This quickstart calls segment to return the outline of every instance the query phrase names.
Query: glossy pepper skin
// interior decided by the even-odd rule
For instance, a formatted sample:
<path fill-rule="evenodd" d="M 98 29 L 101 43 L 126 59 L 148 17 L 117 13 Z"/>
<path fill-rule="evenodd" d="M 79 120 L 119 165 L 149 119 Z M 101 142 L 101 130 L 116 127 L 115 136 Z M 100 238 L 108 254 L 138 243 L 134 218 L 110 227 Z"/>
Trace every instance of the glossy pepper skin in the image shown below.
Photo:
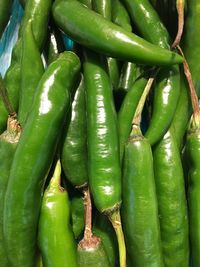
<path fill-rule="evenodd" d="M 104 248 L 101 240 L 98 238 L 94 236 L 93 235 L 94 244 L 85 244 L 80 242 L 78 246 L 78 267 L 95 267 L 93 266 L 100 267 L 108 267 L 112 266 L 110 264 Z"/>
<path fill-rule="evenodd" d="M 20 135 L 21 130 L 19 126 L 19 124 L 15 118 L 9 117 L 8 120 L 7 126 L 7 130 L 3 132 L 0 136 L 0 200 L 1 198 L 0 206 L 0 256 L 1 266 L 4 267 L 9 267 L 9 264 L 7 258 L 4 241 L 3 232 L 3 215 L 4 201 L 9 175 L 10 169 L 14 155 Z"/>
<path fill-rule="evenodd" d="M 117 59 L 111 57 L 107 57 L 106 60 L 107 65 L 107 69 L 111 82 L 113 89 L 116 89 L 118 85 L 119 80 L 120 66 L 118 61 L 117 60 Z M 111 21 L 112 13 L 112 4 L 111 0 L 93 0 L 92 3 L 92 9 L 101 15 L 106 19 L 110 21 Z"/>
<path fill-rule="evenodd" d="M 180 93 L 180 86 L 179 67 L 176 65 L 170 68 L 165 68 L 161 69 L 158 75 L 159 82 L 155 89 L 154 99 L 153 104 L 153 110 L 150 122 L 145 136 L 149 141 L 152 146 L 161 139 L 168 129 L 172 121 L 175 112 L 179 97 Z M 168 49 L 170 48 L 170 40 L 169 35 L 165 27 L 162 23 L 158 15 L 148 0 L 138 1 L 140 0 L 133 1 L 127 0 L 123 0 L 127 7 L 130 13 L 132 19 L 138 28 L 139 31 L 146 40 L 163 48 Z"/>
<path fill-rule="evenodd" d="M 41 53 L 46 38 L 47 32 L 47 28 L 49 17 L 50 10 L 52 2 L 51 0 L 28 0 L 25 8 L 23 20 L 22 20 L 19 32 L 19 38 L 13 50 L 11 64 L 6 74 L 4 79 L 8 94 L 9 97 L 15 111 L 16 112 L 18 111 L 19 99 L 20 82 L 21 68 L 22 46 L 22 42 L 21 37 L 28 22 L 30 19 L 32 22 L 32 27 L 33 35 L 35 39 L 37 46 Z M 0 101 L 0 133 L 6 128 L 6 123 L 8 114 L 1 100 Z"/>
<path fill-rule="evenodd" d="M 119 161 L 118 139 L 117 130 L 117 124 L 116 115 L 113 102 L 112 92 L 110 86 L 110 80 L 97 54 L 87 50 L 85 54 L 85 60 L 83 64 L 85 86 L 86 90 L 87 129 L 88 145 L 88 173 L 90 189 L 92 193 L 95 205 L 100 212 L 109 212 L 118 207 L 121 202 L 121 173 Z"/>
<path fill-rule="evenodd" d="M 167 69 L 161 70 L 157 77 L 155 86 L 154 90 L 154 94 L 152 114 L 148 128 L 145 134 L 145 136 L 149 141 L 152 146 L 157 143 L 167 131 L 173 118 L 177 105 L 179 99 L 180 91 L 180 76 L 179 69 L 176 65 L 172 67 Z"/>
<path fill-rule="evenodd" d="M 61 155 L 61 160 L 63 169 L 67 179 L 76 187 L 80 188 L 87 185 L 88 180 L 87 161 L 87 133 L 86 135 L 87 130 L 86 114 L 85 91 L 84 78 L 83 80 L 83 76 L 78 87 L 75 94 L 74 99 L 72 103 L 71 113 L 69 117 L 69 124 L 67 128 Z"/>
<path fill-rule="evenodd" d="M 160 48 L 149 43 L 143 39 L 133 34 L 128 32 L 117 25 L 105 19 L 100 15 L 84 6 L 80 3 L 73 0 L 67 1 L 56 1 L 53 5 L 53 16 L 58 26 L 67 34 L 78 43 L 91 49 L 104 54 L 108 56 L 115 57 L 119 59 L 127 60 L 142 63 L 153 65 L 168 65 L 182 62 L 182 58 L 177 54 Z"/>
<path fill-rule="evenodd" d="M 188 219 L 186 198 L 185 189 L 183 169 L 181 161 L 180 154 L 172 128 L 170 128 L 161 141 L 154 147 L 153 152 L 154 171 L 158 204 L 159 217 L 160 221 L 161 235 L 164 264 L 167 267 L 175 267 L 177 266 L 188 267 L 189 263 L 189 249 L 188 226 Z"/>
<path fill-rule="evenodd" d="M 196 126 L 192 117 L 190 124 L 187 134 L 186 144 L 186 148 L 187 158 L 189 162 L 189 170 L 188 177 L 189 181 L 188 188 L 188 194 L 189 224 L 191 252 L 193 267 L 198 267 L 200 264 L 200 260 L 199 256 L 200 250 L 200 209 L 199 205 L 200 201 L 199 202 L 200 197 L 199 193 L 200 183 L 200 167 L 199 163 L 200 149 L 200 131 L 199 133 L 200 125 L 198 118 L 198 123 Z"/>
<path fill-rule="evenodd" d="M 14 1 L 10 0 L 4 1 L 6 0 L 0 0 L 0 39 L 2 34 L 3 33 L 6 26 L 9 20 L 11 12 L 12 2 Z"/>
<path fill-rule="evenodd" d="M 22 48 L 21 71 L 21 83 L 19 95 L 19 104 L 18 115 L 19 121 L 23 129 L 25 123 L 33 101 L 35 92 L 38 84 L 44 72 L 44 68 L 40 53 L 35 41 L 32 30 L 32 24 L 30 20 L 24 30 L 22 38 Z"/>
<path fill-rule="evenodd" d="M 106 216 L 102 214 L 98 213 L 95 213 L 93 228 L 93 233 L 102 240 L 102 243 L 105 249 L 105 251 L 109 260 L 110 266 L 113 267 L 117 266 L 118 252 L 118 248 L 116 236 L 113 228 L 110 222 Z"/>
<path fill-rule="evenodd" d="M 72 267 L 77 267 L 77 254 L 75 241 L 71 225 L 70 224 L 70 203 L 67 191 L 62 187 L 60 185 L 61 165 L 59 161 L 58 161 L 52 178 L 51 179 L 49 185 L 45 191 L 43 196 L 41 208 L 40 215 L 38 230 L 38 243 L 42 256 L 43 267 L 55 267 L 59 266 Z"/>
<path fill-rule="evenodd" d="M 140 99 L 144 90 L 145 86 L 147 82 L 147 78 L 143 77 L 142 77 L 135 81 L 135 82 L 127 93 L 123 101 L 120 109 L 118 113 L 118 129 L 119 135 L 120 155 L 120 161 L 122 165 L 122 161 L 123 163 L 124 148 L 129 136 L 131 131 L 132 121 L 135 112 Z"/>
<path fill-rule="evenodd" d="M 162 267 L 164 266 L 163 262 L 161 244 L 160 235 L 160 229 L 158 215 L 158 211 L 156 193 L 154 177 L 152 152 L 151 147 L 147 140 L 142 135 L 138 126 L 135 126 L 132 131 L 125 147 L 122 186 L 123 190 L 122 201 L 122 219 L 128 255 L 133 266 L 140 267 L 148 266 L 149 267 Z"/>
<path fill-rule="evenodd" d="M 76 80 L 80 67 L 80 62 L 77 56 L 71 52 L 67 52 L 60 55 L 58 59 L 50 65 L 42 77 L 37 88 L 36 95 L 29 115 L 18 145 L 13 161 L 10 172 L 9 181 L 6 193 L 4 209 L 4 231 L 5 243 L 10 266 L 19 267 L 32 267 L 35 263 L 36 241 L 36 234 L 43 186 L 51 164 L 59 137 L 60 130 L 63 125 L 65 117 L 70 105 L 70 92 Z"/>

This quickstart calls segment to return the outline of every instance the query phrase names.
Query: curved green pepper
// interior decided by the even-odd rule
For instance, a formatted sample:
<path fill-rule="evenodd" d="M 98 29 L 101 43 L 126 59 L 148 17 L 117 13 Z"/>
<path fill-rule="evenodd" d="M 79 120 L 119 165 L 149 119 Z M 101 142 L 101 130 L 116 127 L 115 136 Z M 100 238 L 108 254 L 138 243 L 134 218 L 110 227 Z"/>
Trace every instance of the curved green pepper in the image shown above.
<path fill-rule="evenodd" d="M 30 110 L 31 105 L 33 101 L 35 92 L 38 84 L 44 72 L 44 68 L 40 53 L 36 44 L 35 41 L 32 30 L 32 24 L 30 20 L 24 30 L 22 38 L 22 48 L 21 71 L 21 83 L 19 95 L 19 103 L 18 116 L 21 127 L 22 126 L 23 128 L 28 114 Z M 34 66 L 34 68 L 31 67 Z"/>
<path fill-rule="evenodd" d="M 0 39 L 2 34 L 3 33 L 6 26 L 9 20 L 11 12 L 12 2 L 14 1 L 10 0 L 0 0 Z"/>
<path fill-rule="evenodd" d="M 125 60 L 154 65 L 168 65 L 182 62 L 183 60 L 178 54 L 163 49 L 151 44 L 139 37 L 133 34 L 128 32 L 119 26 L 105 19 L 100 15 L 84 6 L 80 3 L 73 0 L 68 1 L 56 1 L 53 5 L 53 15 L 56 22 L 61 29 L 68 35 L 77 42 L 91 49 L 109 56 Z"/>
<path fill-rule="evenodd" d="M 69 119 L 70 120 L 65 137 L 63 146 L 61 154 L 62 166 L 67 179 L 75 186 L 79 188 L 86 186 L 88 181 L 87 158 L 87 140 L 86 129 L 87 125 L 86 120 L 86 112 L 85 93 L 85 89 L 83 76 L 78 87 L 75 94 L 74 99 L 72 103 L 71 115 Z"/>
<path fill-rule="evenodd" d="M 0 252 L 1 266 L 4 267 L 9 267 L 9 264 L 7 258 L 4 241 L 3 232 L 3 216 L 4 200 L 7 186 L 8 182 L 9 174 L 12 162 L 17 145 L 20 136 L 21 130 L 19 126 L 19 124 L 16 118 L 10 117 L 8 119 L 7 129 L 4 133 L 0 135 L 0 200 L 1 198 L 0 207 Z"/>
<path fill-rule="evenodd" d="M 121 204 L 121 174 L 118 151 L 118 142 L 117 129 L 116 116 L 113 103 L 112 91 L 111 91 L 109 78 L 102 65 L 97 54 L 87 51 L 87 55 L 85 52 L 85 60 L 83 64 L 85 86 L 86 90 L 87 129 L 88 143 L 88 170 L 89 182 L 95 205 L 100 212 L 110 212 Z"/>
<path fill-rule="evenodd" d="M 120 109 L 118 113 L 118 127 L 119 135 L 120 155 L 120 160 L 121 164 L 122 164 L 124 152 L 124 147 L 127 141 L 131 131 L 132 121 L 135 112 L 139 101 L 142 95 L 144 89 L 147 82 L 147 78 L 143 77 L 142 77 L 135 81 L 135 82 L 127 93 L 123 101 Z"/>
<path fill-rule="evenodd" d="M 149 141 L 152 146 L 159 141 L 168 129 L 173 119 L 174 114 L 176 110 L 178 99 L 179 101 L 180 89 L 180 77 L 179 70 L 177 66 L 173 66 L 173 67 L 166 69 L 161 70 L 157 77 L 154 92 L 153 107 L 152 114 L 148 128 L 145 134 L 145 136 Z"/>
<path fill-rule="evenodd" d="M 38 230 L 38 242 L 39 248 L 41 252 L 43 265 L 45 267 L 55 267 L 60 266 L 73 267 L 77 267 L 77 254 L 75 240 L 73 234 L 72 228 L 70 224 L 70 204 L 67 192 L 64 188 L 63 189 L 60 185 L 61 166 L 60 161 L 58 161 L 53 175 L 47 188 L 44 193 L 42 201 Z"/>
<path fill-rule="evenodd" d="M 156 188 L 158 203 L 158 207 L 161 231 L 161 235 L 162 247 L 164 263 L 166 267 L 175 267 L 177 266 L 188 267 L 189 263 L 189 248 L 188 225 L 188 219 L 186 197 L 183 170 L 179 150 L 176 141 L 173 129 L 170 129 L 159 143 L 155 146 L 153 151 L 154 169 Z"/>
<path fill-rule="evenodd" d="M 123 226 L 127 248 L 127 251 L 133 266 L 142 267 L 148 266 L 149 267 L 163 267 L 162 249 L 161 248 L 160 231 L 156 193 L 153 166 L 153 159 L 151 149 L 151 147 L 146 138 L 143 137 L 138 126 L 133 126 L 131 134 L 125 147 L 124 158 L 122 186 L 123 190 L 122 199 L 122 218 Z"/>
<path fill-rule="evenodd" d="M 58 59 L 50 65 L 42 77 L 37 88 L 35 98 L 29 115 L 18 145 L 10 171 L 9 181 L 6 193 L 4 209 L 4 234 L 7 253 L 11 266 L 20 267 L 33 267 L 35 264 L 36 240 L 37 226 L 42 194 L 43 186 L 51 164 L 59 137 L 60 130 L 63 125 L 70 103 L 70 92 L 76 80 L 80 67 L 80 62 L 77 56 L 71 52 L 67 52 L 60 55 Z"/>
<path fill-rule="evenodd" d="M 40 52 L 42 51 L 43 47 L 47 34 L 47 28 L 52 0 L 29 0 L 26 5 L 23 19 L 20 28 L 19 34 L 19 38 L 13 50 L 12 55 L 11 64 L 7 72 L 4 80 L 8 93 L 8 95 L 16 113 L 18 110 L 19 99 L 20 83 L 21 68 L 22 46 L 22 42 L 21 37 L 30 19 L 32 22 L 32 28 L 34 39 L 35 37 L 36 44 Z M 0 131 L 6 129 L 6 123 L 8 114 L 1 100 L 0 101 Z"/>

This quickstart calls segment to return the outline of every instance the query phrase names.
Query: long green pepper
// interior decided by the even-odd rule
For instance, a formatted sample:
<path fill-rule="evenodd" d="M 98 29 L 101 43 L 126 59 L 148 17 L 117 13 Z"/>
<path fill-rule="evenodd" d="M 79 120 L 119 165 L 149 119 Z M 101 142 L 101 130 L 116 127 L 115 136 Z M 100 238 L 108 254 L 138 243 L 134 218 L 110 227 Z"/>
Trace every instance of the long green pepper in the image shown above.
<path fill-rule="evenodd" d="M 85 88 L 83 76 L 82 77 L 80 83 L 76 91 L 72 105 L 71 111 L 68 117 L 69 123 L 67 127 L 61 154 L 61 160 L 63 169 L 67 179 L 77 188 L 82 188 L 87 185 L 88 181 L 87 158 L 87 146 L 86 113 L 85 92 Z"/>
<path fill-rule="evenodd" d="M 77 254 L 75 240 L 70 222 L 70 203 L 67 191 L 60 185 L 61 173 L 61 165 L 58 159 L 55 169 L 54 173 L 47 188 L 44 193 L 42 201 L 38 230 L 38 243 L 42 256 L 43 267 L 56 267 L 60 266 L 71 267 L 77 267 Z"/>
<path fill-rule="evenodd" d="M 1 266 L 4 267 L 8 267 L 10 266 L 8 262 L 5 247 L 3 232 L 3 216 L 4 202 L 6 190 L 7 188 L 9 175 L 12 162 L 19 138 L 20 137 L 21 129 L 17 120 L 13 117 L 9 117 L 8 120 L 7 126 L 7 130 L 5 131 L 0 136 L 0 200 L 1 198 L 0 207 L 0 256 Z"/>
<path fill-rule="evenodd" d="M 180 63 L 184 60 L 177 54 L 166 50 L 153 45 L 141 38 L 125 30 L 119 26 L 105 19 L 100 15 L 84 6 L 84 5 L 74 0 L 63 1 L 57 0 L 53 5 L 53 16 L 58 26 L 69 36 L 78 43 L 97 52 L 103 53 L 103 54 L 120 59 L 153 65 L 168 65 Z"/>
<path fill-rule="evenodd" d="M 6 193 L 4 209 L 4 233 L 6 249 L 8 257 L 10 263 L 10 267 L 33 267 L 35 263 L 36 242 L 37 226 L 41 201 L 42 192 L 45 180 L 52 162 L 59 136 L 60 130 L 63 126 L 65 117 L 70 105 L 70 92 L 75 84 L 80 67 L 80 62 L 77 56 L 71 52 L 65 52 L 59 56 L 57 60 L 50 65 L 42 77 L 37 88 L 36 95 L 29 115 L 18 145 L 11 168 L 10 173 L 8 187 Z"/>
<path fill-rule="evenodd" d="M 19 97 L 19 103 L 18 116 L 20 124 L 23 128 L 25 123 L 33 101 L 35 92 L 38 84 L 44 72 L 44 68 L 40 52 L 36 44 L 33 34 L 31 21 L 29 21 L 24 31 L 22 38 L 22 48 L 21 71 L 21 77 Z"/>

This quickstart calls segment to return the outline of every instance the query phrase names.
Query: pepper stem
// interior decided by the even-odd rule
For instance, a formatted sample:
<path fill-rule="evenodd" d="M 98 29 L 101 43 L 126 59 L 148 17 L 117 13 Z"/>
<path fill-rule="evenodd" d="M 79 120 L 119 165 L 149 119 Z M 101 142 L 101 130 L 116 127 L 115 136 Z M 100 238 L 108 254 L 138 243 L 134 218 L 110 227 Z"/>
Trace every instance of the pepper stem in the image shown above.
<path fill-rule="evenodd" d="M 178 48 L 180 52 L 184 59 L 183 63 L 184 71 L 189 87 L 191 99 L 193 111 L 193 124 L 198 127 L 200 126 L 200 110 L 198 97 L 196 93 L 195 87 L 193 81 L 189 66 L 186 60 L 183 52 L 181 48 L 178 45 L 177 49 Z"/>
<path fill-rule="evenodd" d="M 147 82 L 146 86 L 145 86 L 144 90 L 137 107 L 132 121 L 132 125 L 134 125 L 139 126 L 141 121 L 141 114 L 146 100 L 147 96 L 148 95 L 154 81 L 155 77 L 158 71 L 156 71 L 156 74 L 155 73 L 152 77 L 151 76 Z"/>
<path fill-rule="evenodd" d="M 89 239 L 91 238 L 93 234 L 92 233 L 92 208 L 90 192 L 89 187 L 88 186 L 84 191 L 84 201 L 85 217 L 85 224 L 84 235 L 84 239 Z"/>
<path fill-rule="evenodd" d="M 60 160 L 57 160 L 56 166 L 52 177 L 50 181 L 50 187 L 53 188 L 60 188 L 61 172 L 61 165 Z"/>
<path fill-rule="evenodd" d="M 178 46 L 181 40 L 182 35 L 184 26 L 184 0 L 176 0 L 176 5 L 178 16 L 178 29 L 176 37 L 172 45 L 172 48 L 174 48 Z"/>
<path fill-rule="evenodd" d="M 7 92 L 2 78 L 0 74 L 0 95 L 2 99 L 4 104 L 7 111 L 10 116 L 16 116 L 16 112 L 15 112 L 11 103 L 7 94 Z"/>
<path fill-rule="evenodd" d="M 126 267 L 126 248 L 123 231 L 122 228 L 121 220 L 120 211 L 121 210 L 117 209 L 108 216 L 112 224 L 115 231 L 118 243 L 119 250 L 120 266 L 121 267 Z"/>

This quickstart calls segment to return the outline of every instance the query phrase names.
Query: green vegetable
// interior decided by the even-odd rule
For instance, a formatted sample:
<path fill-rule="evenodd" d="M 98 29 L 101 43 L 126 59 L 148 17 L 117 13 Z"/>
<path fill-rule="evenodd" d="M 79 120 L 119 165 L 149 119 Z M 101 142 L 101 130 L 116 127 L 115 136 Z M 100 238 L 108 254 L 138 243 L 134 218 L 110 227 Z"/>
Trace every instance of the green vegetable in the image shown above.
<path fill-rule="evenodd" d="M 19 101 L 19 108 L 18 113 L 19 121 L 22 127 L 24 127 L 25 122 L 33 101 L 35 92 L 38 84 L 44 72 L 44 68 L 40 53 L 34 39 L 32 29 L 32 23 L 29 21 L 24 31 L 22 38 L 22 48 L 21 71 L 21 81 Z"/>
<path fill-rule="evenodd" d="M 73 234 L 72 228 L 70 224 L 70 204 L 67 192 L 64 188 L 63 189 L 60 185 L 61 166 L 60 161 L 57 161 L 56 167 L 53 176 L 50 181 L 49 185 L 45 191 L 43 196 L 38 229 L 38 243 L 42 256 L 43 266 L 46 267 L 52 266 L 51 267 L 63 266 L 70 267 L 77 267 L 77 256 L 75 240 Z"/>
<path fill-rule="evenodd" d="M 9 264 L 7 258 L 3 234 L 3 218 L 4 200 L 9 177 L 10 169 L 14 155 L 20 135 L 21 131 L 19 124 L 15 117 L 8 117 L 7 129 L 5 132 L 0 135 L 0 200 L 1 198 L 0 207 L 0 252 L 1 266 L 4 267 L 9 267 Z"/>
<path fill-rule="evenodd" d="M 146 266 L 151 267 L 157 266 L 158 267 L 163 267 L 162 251 L 161 246 L 159 221 L 158 218 L 158 212 L 153 166 L 153 160 L 151 148 L 146 138 L 143 137 L 138 126 L 133 126 L 133 128 L 128 141 L 125 147 L 123 170 L 123 177 L 122 181 L 123 185 L 122 212 L 122 219 L 128 255 L 133 266 L 142 267 Z"/>
<path fill-rule="evenodd" d="M 174 129 L 170 129 L 156 146 L 153 151 L 154 168 L 158 205 L 161 233 L 161 239 L 164 263 L 166 267 L 174 267 L 178 266 L 187 267 L 189 263 L 189 249 L 188 226 L 188 219 L 186 198 L 185 189 L 183 170 L 179 151 L 173 130 Z"/>
<path fill-rule="evenodd" d="M 8 187 L 6 193 L 4 209 L 4 225 L 5 243 L 8 257 L 10 262 L 10 266 L 21 267 L 33 267 L 35 264 L 36 240 L 37 228 L 42 193 L 45 180 L 51 164 L 59 137 L 70 103 L 70 92 L 76 80 L 80 68 L 80 64 L 79 60 L 75 54 L 71 52 L 67 52 L 60 55 L 58 59 L 50 65 L 42 77 L 37 88 L 35 98 L 29 115 L 18 145 L 11 168 L 10 173 Z"/>
<path fill-rule="evenodd" d="M 100 15 L 74 0 L 70 0 L 68 1 L 56 1 L 53 5 L 53 15 L 56 22 L 61 29 L 69 36 L 78 43 L 79 43 L 91 49 L 109 56 L 131 61 L 153 65 L 168 65 L 182 62 L 182 58 L 174 52 L 167 51 L 149 43 L 141 38 L 129 32 L 109 21 L 105 19 Z"/>
<path fill-rule="evenodd" d="M 87 128 L 86 119 L 86 113 L 85 92 L 85 88 L 83 76 L 78 87 L 75 94 L 69 119 L 69 124 L 67 128 L 61 155 L 62 165 L 65 174 L 67 179 L 75 186 L 79 188 L 86 186 L 88 181 L 87 158 L 87 134 L 86 126 Z"/>

